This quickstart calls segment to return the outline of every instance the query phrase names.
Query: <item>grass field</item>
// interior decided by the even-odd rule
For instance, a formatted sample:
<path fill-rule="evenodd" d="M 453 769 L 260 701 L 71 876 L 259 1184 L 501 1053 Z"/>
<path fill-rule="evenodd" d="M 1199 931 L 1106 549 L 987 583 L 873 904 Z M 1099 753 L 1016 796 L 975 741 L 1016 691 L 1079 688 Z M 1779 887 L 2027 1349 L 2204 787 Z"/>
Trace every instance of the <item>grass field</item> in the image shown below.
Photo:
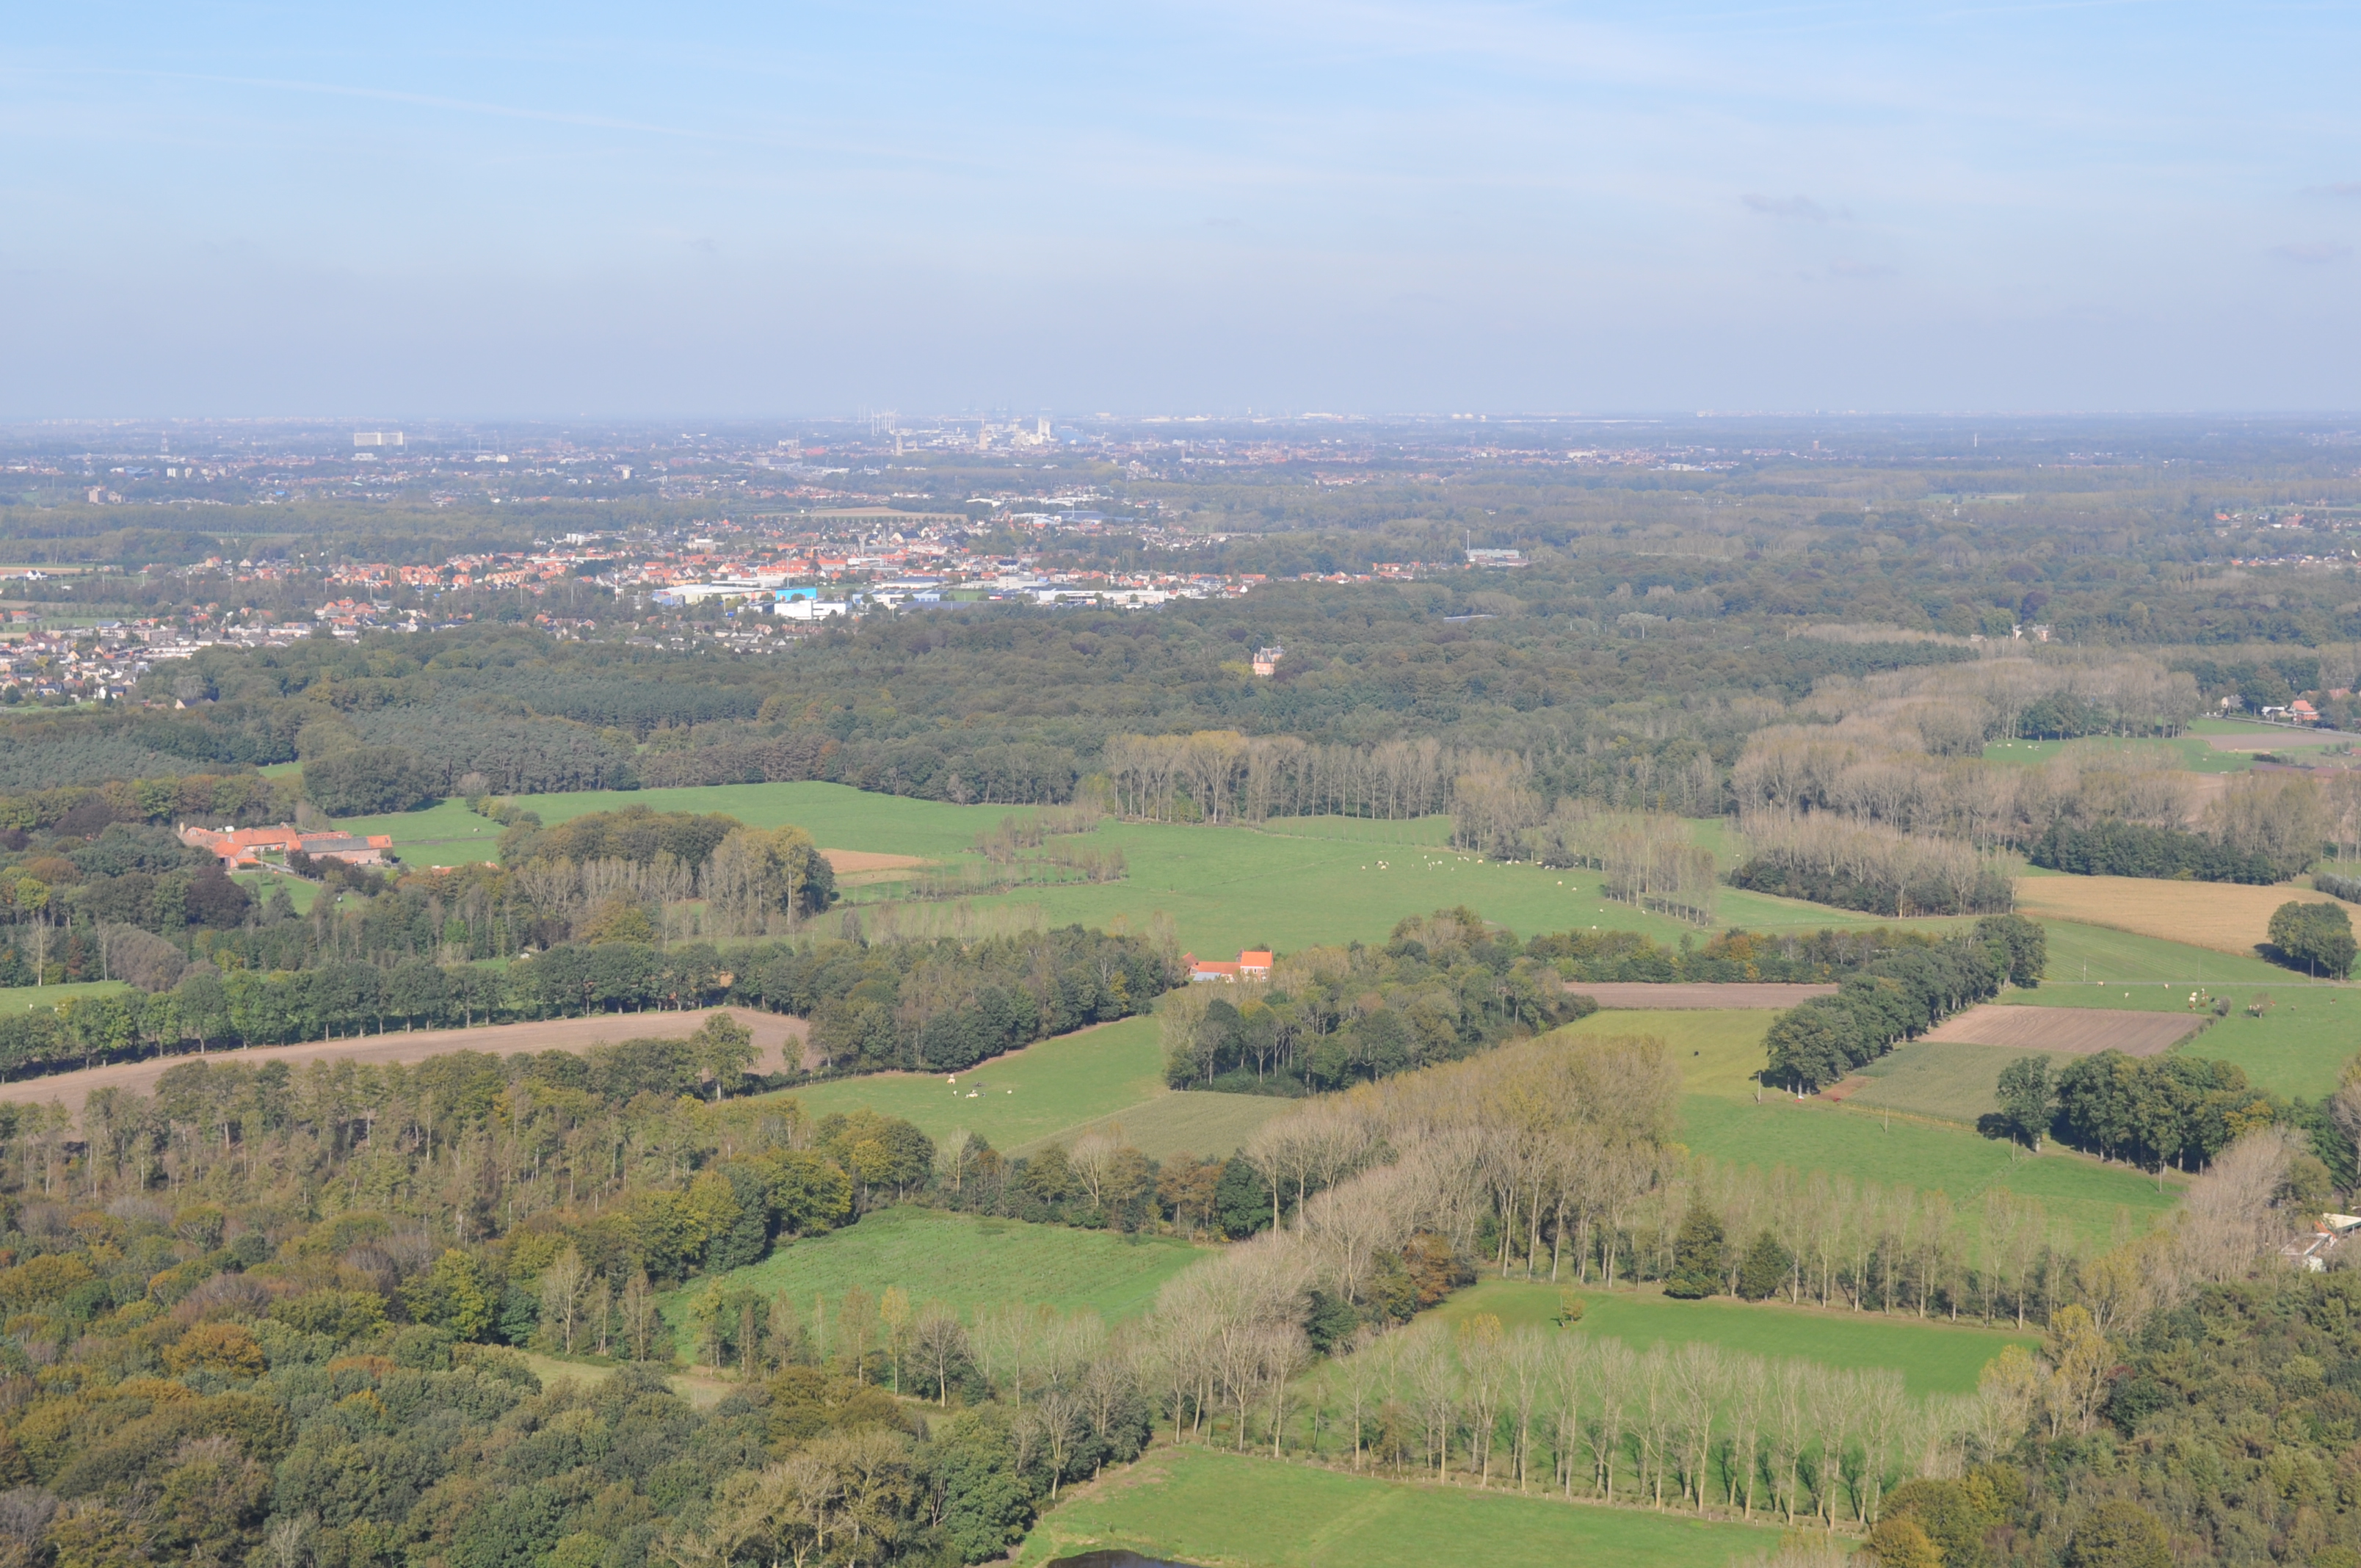
<path fill-rule="evenodd" d="M 1753 1075 L 1764 1065 L 1763 1038 L 1778 1010 L 1731 1009 L 1728 1010 L 1603 1011 L 1555 1032 L 1561 1036 L 1603 1037 L 1644 1035 L 1662 1038 L 1681 1074 L 1683 1092 L 1752 1099 L 1754 1092 Z"/>
<path fill-rule="evenodd" d="M 492 860 L 501 828 L 492 821 L 468 810 L 463 800 L 452 797 L 423 809 L 378 817 L 338 820 L 338 828 L 357 835 L 385 834 L 394 839 L 394 852 L 407 868 L 416 870 L 440 865 L 447 866 Z"/>
<path fill-rule="evenodd" d="M 552 825 L 586 813 L 642 805 L 657 811 L 720 812 L 758 828 L 793 824 L 806 828 L 819 846 L 938 858 L 958 855 L 1009 814 L 1023 815 L 1026 808 L 1007 806 L 960 806 L 865 792 L 840 785 L 817 783 L 782 783 L 622 792 L 587 792 L 520 797 L 519 803 Z"/>
<path fill-rule="evenodd" d="M 1165 1095 L 1157 1022 L 1142 1015 L 1040 1042 L 986 1065 L 955 1075 L 890 1073 L 835 1080 L 789 1091 L 813 1117 L 863 1107 L 910 1120 L 935 1137 L 962 1126 L 1001 1149 L 1013 1150 Z"/>
<path fill-rule="evenodd" d="M 2286 902 L 2334 903 L 2327 895 L 2291 884 L 2269 887 L 2144 878 L 2057 876 L 2019 878 L 2016 901 L 2019 912 L 2037 918 L 2086 923 L 2250 958 L 2266 938 L 2270 916 Z M 2350 914 L 2361 906 L 2341 905 Z"/>
<path fill-rule="evenodd" d="M 2241 958 L 2153 938 L 2064 922 L 2045 922 L 2049 940 L 2048 979 L 2036 991 L 2009 992 L 2005 1004 L 2186 1012 L 2191 992 L 2200 990 L 2230 1002 L 2231 1015 L 2177 1048 L 2184 1053 L 2235 1062 L 2259 1086 L 2288 1096 L 2317 1097 L 2333 1091 L 2344 1064 L 2361 1052 L 2361 996 L 2353 987 L 2313 981 L 2257 959 Z M 2269 1000 L 2268 1011 L 2259 1018 L 2246 1017 L 2245 1008 L 2258 998 Z"/>
<path fill-rule="evenodd" d="M 54 1009 L 60 1003 L 72 997 L 119 992 L 129 988 L 122 981 L 91 981 L 0 989 L 0 1013 L 14 1014 Z"/>
<path fill-rule="evenodd" d="M 2241 720 L 2202 718 L 2190 723 L 2191 735 L 2203 739 L 2208 744 L 2257 751 L 2277 751 L 2313 747 L 2329 747 L 2350 744 L 2353 737 L 2342 732 L 2265 725 Z"/>
<path fill-rule="evenodd" d="M 2190 989 L 2246 983 L 2284 983 L 2303 978 L 2251 955 L 2233 955 L 2163 938 L 2059 920 L 2044 920 L 2049 953 L 2044 985 L 2031 992 L 2012 992 L 2010 1001 L 2037 1004 L 2118 1006 L 2127 1004 L 2083 988 L 2083 984 L 2110 981 L 2180 988 L 2183 1003 Z"/>
<path fill-rule="evenodd" d="M 1982 754 L 1986 761 L 2037 766 L 2048 762 L 2070 747 L 2087 751 L 2121 751 L 2135 755 L 2160 755 L 2172 764 L 2191 772 L 2210 773 L 2251 771 L 2254 758 L 2246 752 L 2219 751 L 2199 737 L 2183 737 L 2166 740 L 2135 740 L 2095 738 L 2075 740 L 2004 740 L 1987 743 Z"/>
<path fill-rule="evenodd" d="M 2227 1061 L 2240 1067 L 2257 1085 L 2284 1095 L 2317 1098 L 2334 1091 L 2344 1066 L 2361 1051 L 2361 995 L 2341 988 L 2299 986 L 2233 991 L 2233 1012 L 2212 1028 L 2179 1047 L 2185 1054 Z M 2268 998 L 2269 1010 L 2261 1017 L 2246 1017 L 2244 1006 L 2256 998 Z"/>
<path fill-rule="evenodd" d="M 1846 1104 L 1952 1120 L 1972 1128 L 1978 1118 L 1997 1109 L 1996 1084 L 2000 1071 L 2021 1056 L 2045 1053 L 2004 1049 L 1983 1045 L 1920 1041 L 1905 1044 L 1861 1070 L 1869 1083 L 1848 1096 Z M 2074 1059 L 2069 1055 L 2048 1055 L 2053 1072 Z"/>
<path fill-rule="evenodd" d="M 1155 1449 L 1138 1463 L 1071 1492 L 1042 1519 L 1014 1557 L 1021 1568 L 1097 1549 L 1123 1548 L 1212 1568 L 1434 1568 L 1438 1564 L 1612 1563 L 1617 1568 L 1723 1568 L 1773 1549 L 1779 1537 L 1772 1529 L 1520 1496 L 1510 1490 L 1389 1481 L 1192 1445 Z"/>
<path fill-rule="evenodd" d="M 2009 1343 L 2038 1346 L 2039 1337 L 1933 1320 L 1728 1299 L 1675 1301 L 1653 1286 L 1641 1290 L 1578 1290 L 1585 1306 L 1584 1318 L 1568 1332 L 1620 1340 L 1637 1351 L 1661 1343 L 1705 1343 L 1766 1358 L 1797 1358 L 1840 1368 L 1897 1368 L 1912 1395 L 1973 1392 L 1982 1368 Z M 1455 1294 L 1433 1311 L 1444 1321 L 1455 1322 L 1477 1312 L 1496 1314 L 1506 1327 L 1549 1326 L 1559 1312 L 1560 1286 L 1492 1277 Z"/>
<path fill-rule="evenodd" d="M 890 1073 L 840 1080 L 789 1091 L 813 1117 L 865 1107 L 909 1120 L 936 1138 L 962 1126 L 1007 1154 L 1024 1152 L 1050 1141 L 1070 1142 L 1086 1131 L 1120 1126 L 1124 1139 L 1157 1159 L 1184 1150 L 1203 1157 L 1228 1156 L 1254 1128 L 1291 1103 L 1277 1097 L 1170 1091 L 1163 1084 L 1161 1050 L 1155 1019 L 1144 1015 L 1054 1038 L 958 1075 Z"/>
<path fill-rule="evenodd" d="M 2140 1173 L 2056 1149 L 2034 1159 L 1962 1127 L 1895 1120 L 1772 1091 L 1760 1105 L 1710 1094 L 1689 1094 L 1682 1100 L 1686 1143 L 1697 1153 L 1739 1165 L 1849 1175 L 1858 1181 L 1944 1192 L 1957 1208 L 1972 1204 L 1993 1187 L 2040 1201 L 2052 1215 L 2092 1242 L 2106 1242 L 2121 1212 L 2141 1225 L 2179 1201 L 2180 1183 L 2169 1176 L 2163 1191 Z"/>
<path fill-rule="evenodd" d="M 248 889 L 250 896 L 258 904 L 269 900 L 276 889 L 284 886 L 297 913 L 307 915 L 323 890 L 321 884 L 305 879 L 276 872 L 251 872 L 233 873 L 231 880 Z"/>
<path fill-rule="evenodd" d="M 1202 1157 L 1228 1157 L 1264 1123 L 1298 1102 L 1275 1096 L 1191 1091 L 1168 1092 L 1082 1126 L 1061 1130 L 1056 1141 L 1066 1142 L 1090 1132 L 1104 1132 L 1160 1161 L 1180 1152 Z M 1027 1152 L 1031 1146 L 1020 1146 L 1015 1152 Z"/>
<path fill-rule="evenodd" d="M 1523 934 L 1592 926 L 1642 930 L 1670 944 L 1695 928 L 1600 898 L 1598 874 L 1483 861 L 1443 848 L 1448 827 L 1439 817 L 1391 823 L 1339 818 L 1281 819 L 1257 828 L 1104 822 L 1093 836 L 1099 846 L 1123 850 L 1130 874 L 1119 883 L 1023 888 L 977 904 L 1039 905 L 1051 923 L 1109 927 L 1119 916 L 1138 926 L 1159 911 L 1173 917 L 1182 943 L 1202 956 L 1226 954 L 1257 943 L 1292 949 L 1323 943 L 1382 939 L 1401 916 L 1463 903 Z M 978 836 L 1020 807 L 958 806 L 877 795 L 826 784 L 774 784 L 523 797 L 521 803 L 553 823 L 582 813 L 635 804 L 658 809 L 726 812 L 755 826 L 799 825 L 823 847 L 948 860 L 961 857 Z M 413 865 L 484 857 L 498 832 L 454 802 L 427 810 L 347 826 L 394 834 L 399 851 Z M 1720 923 L 1755 929 L 1810 929 L 1872 924 L 1875 917 L 1728 889 L 1721 895 Z M 884 885 L 858 889 L 862 899 L 896 896 L 897 888 Z"/>
<path fill-rule="evenodd" d="M 1049 1305 L 1064 1311 L 1092 1309 L 1111 1321 L 1146 1311 L 1162 1283 L 1203 1255 L 1204 1250 L 1175 1238 L 1124 1235 L 903 1206 L 876 1211 L 843 1230 L 783 1245 L 762 1262 L 693 1283 L 664 1298 L 659 1308 L 679 1339 L 683 1361 L 695 1361 L 684 1327 L 689 1302 L 707 1289 L 752 1288 L 767 1295 L 783 1292 L 807 1312 L 815 1295 L 835 1299 L 856 1285 L 874 1297 L 897 1285 L 917 1303 L 939 1300 L 964 1313 L 1002 1304 Z"/>

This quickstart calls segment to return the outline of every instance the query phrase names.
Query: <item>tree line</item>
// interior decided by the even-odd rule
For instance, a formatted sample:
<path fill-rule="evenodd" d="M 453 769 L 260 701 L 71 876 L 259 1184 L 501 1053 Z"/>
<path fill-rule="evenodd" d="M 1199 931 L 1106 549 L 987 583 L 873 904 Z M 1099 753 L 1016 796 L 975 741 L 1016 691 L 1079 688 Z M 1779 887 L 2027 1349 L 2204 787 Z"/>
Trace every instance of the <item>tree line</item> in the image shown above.
<path fill-rule="evenodd" d="M 1843 981 L 1837 995 L 1813 998 L 1780 1014 L 1766 1035 L 1764 1080 L 1813 1092 L 1890 1050 L 1897 1043 L 1923 1033 L 1957 1011 L 1997 994 L 2004 984 L 2037 987 L 2047 961 L 2047 933 L 2036 923 L 2013 915 L 1985 916 L 1971 931 L 1957 933 L 1931 948 L 1900 951 L 1872 960 Z"/>

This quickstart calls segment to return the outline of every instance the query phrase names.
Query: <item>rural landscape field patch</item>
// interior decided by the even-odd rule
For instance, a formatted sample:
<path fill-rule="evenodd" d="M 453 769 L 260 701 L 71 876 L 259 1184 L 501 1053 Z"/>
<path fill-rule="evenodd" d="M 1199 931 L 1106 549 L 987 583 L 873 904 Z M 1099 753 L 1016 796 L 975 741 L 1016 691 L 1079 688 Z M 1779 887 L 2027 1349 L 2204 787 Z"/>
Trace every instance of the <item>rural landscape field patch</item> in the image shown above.
<path fill-rule="evenodd" d="M 1661 1040 L 1680 1075 L 1684 1093 L 1752 1098 L 1758 1091 L 1756 1076 L 1765 1064 L 1763 1039 L 1779 1013 L 1773 1009 L 1738 1008 L 1651 1011 L 1602 1011 L 1562 1028 L 1555 1034 L 1568 1037 L 1652 1036 Z"/>
<path fill-rule="evenodd" d="M 1442 1321 L 1456 1322 L 1481 1312 L 1499 1317 L 1505 1327 L 1554 1328 L 1567 1295 L 1583 1302 L 1580 1322 L 1558 1332 L 1616 1339 L 1641 1352 L 1653 1344 L 1711 1343 L 1726 1350 L 1774 1359 L 1789 1358 L 1844 1368 L 1893 1367 L 1902 1371 L 1912 1394 L 1973 1392 L 1982 1367 L 2009 1343 L 2037 1348 L 2039 1335 L 1894 1314 L 1719 1299 L 1694 1301 L 1668 1299 L 1657 1287 L 1608 1290 L 1512 1278 L 1487 1278 L 1433 1310 Z"/>
<path fill-rule="evenodd" d="M 2083 922 L 2248 957 L 2265 941 L 2271 914 L 2286 902 L 2335 902 L 2324 894 L 2290 883 L 2274 887 L 2137 878 L 2060 875 L 2019 878 L 2015 885 L 2018 912 L 2043 919 Z M 2361 906 L 2343 905 L 2351 913 Z"/>
<path fill-rule="evenodd" d="M 1569 982 L 1568 989 L 1591 997 L 1603 1009 L 1635 1010 L 1733 1009 L 1785 1009 L 1815 996 L 1836 994 L 1837 984 L 1723 983 Z"/>
<path fill-rule="evenodd" d="M 1041 1519 L 1015 1557 L 1021 1568 L 1036 1568 L 1054 1558 L 1096 1550 L 1127 1548 L 1215 1568 L 1436 1568 L 1437 1564 L 1614 1563 L 1619 1568 L 1723 1568 L 1772 1550 L 1780 1539 L 1773 1528 L 1560 1501 L 1545 1494 L 1520 1496 L 1512 1486 L 1433 1486 L 1279 1462 L 1191 1444 L 1153 1450 L 1136 1466 L 1078 1489 Z"/>
<path fill-rule="evenodd" d="M 2020 1056 L 2042 1053 L 1995 1049 L 1984 1046 L 1944 1043 L 1923 1039 L 1900 1046 L 1848 1080 L 1847 1105 L 1887 1110 L 1957 1122 L 1972 1127 L 1981 1117 L 1997 1110 L 1997 1081 L 2002 1071 Z M 2053 1073 L 2073 1060 L 2070 1056 L 2048 1056 Z"/>
<path fill-rule="evenodd" d="M 1205 1250 L 1174 1237 L 1139 1236 L 971 1215 L 915 1206 L 896 1206 L 874 1212 L 841 1230 L 782 1245 L 762 1262 L 702 1278 L 664 1298 L 660 1309 L 678 1337 L 683 1363 L 695 1365 L 695 1347 L 687 1343 L 686 1314 L 690 1299 L 708 1289 L 753 1288 L 766 1296 L 783 1294 L 807 1316 L 816 1297 L 833 1303 L 856 1286 L 874 1299 L 888 1287 L 901 1288 L 915 1304 L 939 1300 L 963 1314 L 1005 1305 L 1046 1306 L 1060 1311 L 1093 1310 L 1112 1321 L 1146 1311 L 1165 1281 L 1205 1255 Z"/>
<path fill-rule="evenodd" d="M 2092 1008 L 2051 1008 L 1982 1003 L 1949 1018 L 1922 1037 L 1926 1040 L 2073 1056 L 2116 1050 L 2134 1057 L 2158 1056 L 2203 1026 L 2206 1017 L 2191 1012 L 2128 1011 Z"/>
<path fill-rule="evenodd" d="M 958 1073 L 880 1073 L 829 1080 L 789 1091 L 810 1117 L 865 1108 L 909 1120 L 935 1138 L 962 1126 L 998 1148 L 1013 1150 L 1172 1093 L 1162 1082 L 1162 1058 L 1156 1019 L 1141 1015 L 1042 1041 Z"/>
<path fill-rule="evenodd" d="M 2141 1227 L 2178 1201 L 2181 1184 L 2172 1178 L 2161 1190 L 2144 1174 L 2055 1147 L 2037 1158 L 1968 1129 L 1901 1119 L 1805 1101 L 1773 1091 L 1760 1105 L 1713 1094 L 1688 1094 L 1682 1099 L 1683 1140 L 1691 1150 L 1737 1166 L 1827 1172 L 1883 1186 L 1943 1191 L 1956 1208 L 1978 1201 L 1990 1188 L 2041 1200 L 2055 1218 L 2094 1245 L 2110 1241 L 2121 1214 Z"/>

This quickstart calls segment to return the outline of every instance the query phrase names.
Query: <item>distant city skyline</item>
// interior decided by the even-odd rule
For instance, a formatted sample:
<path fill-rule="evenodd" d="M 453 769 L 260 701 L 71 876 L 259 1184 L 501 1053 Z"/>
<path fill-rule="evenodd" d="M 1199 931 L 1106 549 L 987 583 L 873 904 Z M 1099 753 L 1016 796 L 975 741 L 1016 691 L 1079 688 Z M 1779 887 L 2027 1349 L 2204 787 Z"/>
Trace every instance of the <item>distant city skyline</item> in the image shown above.
<path fill-rule="evenodd" d="M 865 409 L 1216 412 L 2336 410 L 2361 408 L 2361 134 L 2346 82 L 2361 24 L 2349 11 L 2162 4 L 1883 5 L 1302 4 L 1288 6 L 412 7 L 398 13 L 137 5 L 25 12 L 0 47 L 6 224 L 0 224 L 0 419 L 329 415 L 399 419 L 843 415 Z"/>

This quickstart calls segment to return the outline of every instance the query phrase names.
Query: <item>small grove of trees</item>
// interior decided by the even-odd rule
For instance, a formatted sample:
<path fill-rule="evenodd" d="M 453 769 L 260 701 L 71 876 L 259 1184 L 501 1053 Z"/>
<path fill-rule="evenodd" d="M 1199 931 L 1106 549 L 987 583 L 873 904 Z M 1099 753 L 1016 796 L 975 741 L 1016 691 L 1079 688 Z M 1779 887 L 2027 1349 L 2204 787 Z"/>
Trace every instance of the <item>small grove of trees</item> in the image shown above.
<path fill-rule="evenodd" d="M 2030 1074 L 2020 1072 L 2012 1121 L 2037 1124 L 2076 1147 L 2152 1170 L 2202 1168 L 2239 1137 L 2288 1119 L 2290 1108 L 2281 1099 L 2252 1085 L 2243 1069 L 2231 1063 L 2180 1054 L 2141 1058 L 2109 1051 L 2075 1059 L 2058 1071 L 2051 1095 L 2052 1113 L 2043 1119 Z"/>
<path fill-rule="evenodd" d="M 613 924 L 619 917 L 637 913 L 651 938 L 660 922 L 668 929 L 674 909 L 701 897 L 714 935 L 761 935 L 794 925 L 830 905 L 836 896 L 833 870 L 805 830 L 793 826 L 758 830 L 719 814 L 663 813 L 637 805 L 611 812 L 587 814 L 548 828 L 525 813 L 501 833 L 500 853 L 529 902 L 539 911 L 580 925 Z"/>
<path fill-rule="evenodd" d="M 1996 994 L 2004 983 L 2037 986 L 2046 965 L 2046 933 L 2035 923 L 2012 915 L 1990 916 L 1933 948 L 1896 952 L 1876 959 L 1843 982 L 1837 995 L 1814 998 L 1781 1014 L 1767 1032 L 1765 1079 L 1806 1092 L 1818 1090 L 1887 1051 L 1896 1043 L 1923 1033 L 1952 1013 Z"/>
<path fill-rule="evenodd" d="M 1827 981 L 1858 970 L 1882 955 L 1932 948 L 1938 939 L 1925 933 L 1885 929 L 1774 937 L 1733 931 L 1675 950 L 1628 931 L 1575 931 L 1537 935 L 1525 943 L 1463 907 L 1400 920 L 1384 948 L 1322 948 L 1279 956 L 1270 981 L 1184 987 L 1159 1003 L 1169 1085 L 1253 1092 L 1300 1092 L 1374 1079 L 1461 1057 L 1522 1031 L 1535 1033 L 1593 1010 L 1580 986 L 1614 981 Z"/>
<path fill-rule="evenodd" d="M 443 781 L 420 762 L 406 746 L 356 746 L 305 761 L 302 773 L 304 795 L 314 806 L 333 817 L 371 817 L 409 810 L 441 795 Z"/>
<path fill-rule="evenodd" d="M 1776 815 L 1763 813 L 1741 817 L 1740 826 L 1749 858 L 1730 875 L 1732 886 L 1901 917 L 2007 911 L 2014 906 L 2014 883 L 2007 865 L 1962 841 L 1928 834 L 1907 832 L 1877 823 L 1857 823 L 1824 815 Z"/>
<path fill-rule="evenodd" d="M 2033 865 L 2078 874 L 2160 878 L 2188 877 L 2192 880 L 2268 885 L 2287 879 L 2310 862 L 2309 851 L 2292 867 L 2257 851 L 2242 851 L 2209 836 L 2168 828 L 2110 820 L 2083 828 L 2058 821 L 2027 851 Z"/>
<path fill-rule="evenodd" d="M 2268 930 L 2268 942 L 2278 961 L 2314 975 L 2343 981 L 2350 974 L 2356 959 L 2356 942 L 2350 919 L 2341 904 L 2292 901 L 2279 905 L 2271 917 Z"/>
<path fill-rule="evenodd" d="M 1686 820 L 1662 813 L 1601 811 L 1577 798 L 1561 799 L 1546 822 L 1531 830 L 1532 854 L 1545 867 L 1586 866 L 1601 871 L 1604 896 L 1704 925 L 1712 922 L 1719 879 L 1712 852 L 1695 842 Z"/>
<path fill-rule="evenodd" d="M 1568 988 L 1555 965 L 1527 954 L 1513 937 L 1463 908 L 1403 919 L 1384 949 L 1326 948 L 1289 955 L 1276 963 L 1271 981 L 1235 987 L 1191 985 L 1160 1004 L 1169 1084 L 1277 1093 L 1340 1087 L 1463 1057 L 1520 1031 L 1535 1032 L 1592 1013 L 1597 1004 Z"/>

